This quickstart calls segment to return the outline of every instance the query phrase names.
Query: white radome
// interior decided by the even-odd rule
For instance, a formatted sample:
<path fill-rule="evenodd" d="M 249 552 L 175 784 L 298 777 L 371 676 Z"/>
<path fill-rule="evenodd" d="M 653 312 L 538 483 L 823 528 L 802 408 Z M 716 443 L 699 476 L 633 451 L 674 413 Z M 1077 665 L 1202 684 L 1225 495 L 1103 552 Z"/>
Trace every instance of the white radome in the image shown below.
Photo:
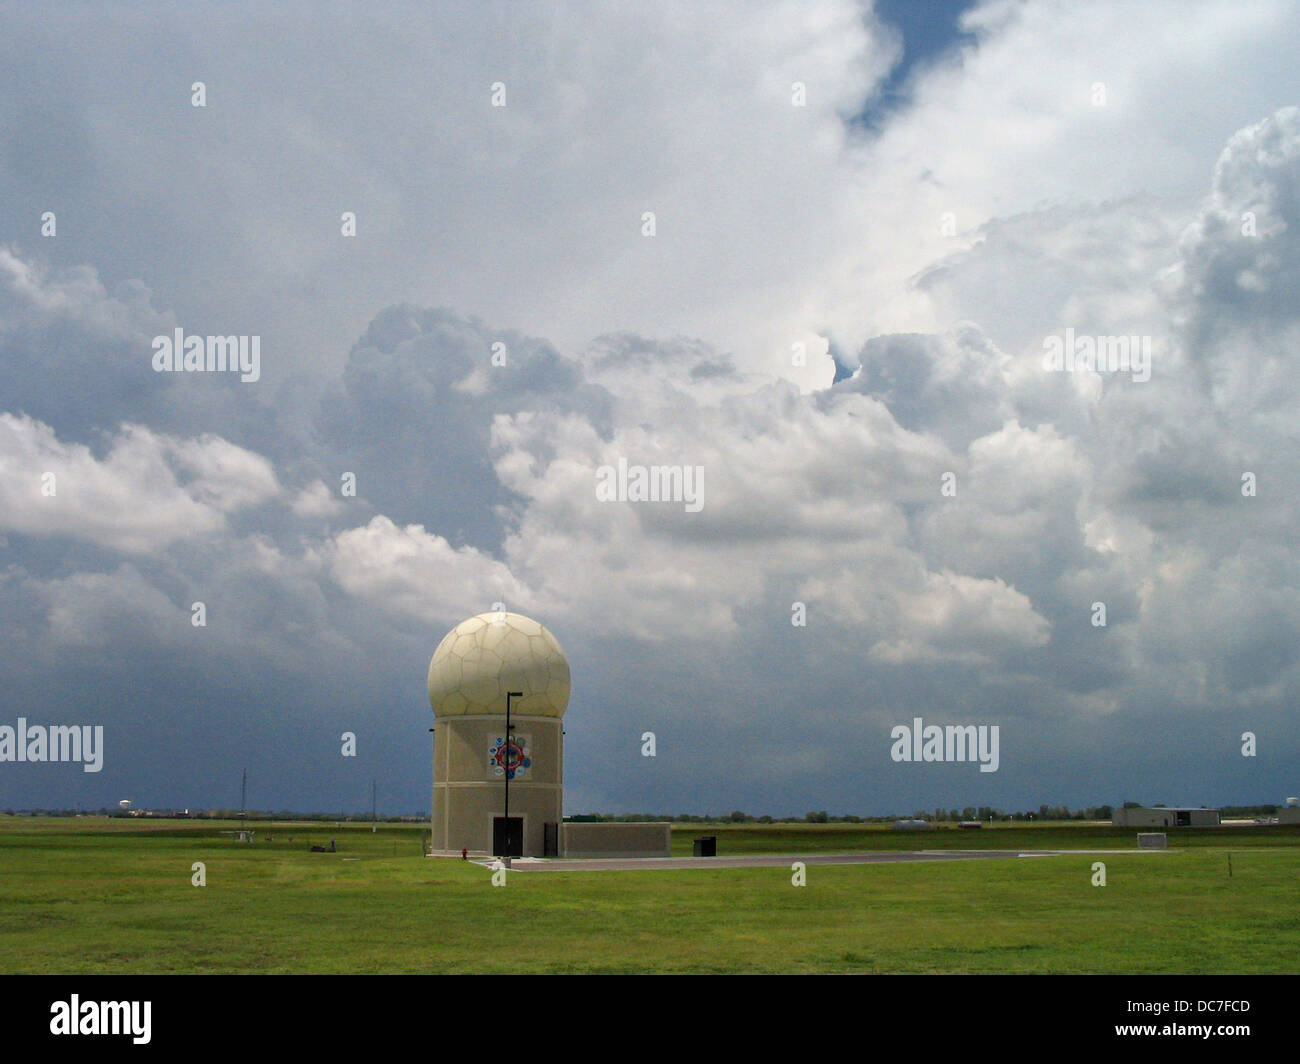
<path fill-rule="evenodd" d="M 569 665 L 560 644 L 543 625 L 520 614 L 502 611 L 481 614 L 459 623 L 441 640 L 431 659 L 428 676 L 429 701 L 436 716 L 505 715 L 507 692 L 522 692 L 523 697 L 512 700 L 511 714 L 562 718 L 571 690 Z"/>

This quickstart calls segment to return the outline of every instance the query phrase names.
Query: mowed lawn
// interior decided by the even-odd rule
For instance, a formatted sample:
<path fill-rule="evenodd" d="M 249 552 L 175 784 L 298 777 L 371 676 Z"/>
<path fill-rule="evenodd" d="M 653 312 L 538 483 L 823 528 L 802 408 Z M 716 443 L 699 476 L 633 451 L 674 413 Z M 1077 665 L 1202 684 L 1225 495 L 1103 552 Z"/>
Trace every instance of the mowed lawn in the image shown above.
<path fill-rule="evenodd" d="M 1224 833 L 1221 849 L 1198 837 L 1165 853 L 1090 854 L 962 862 L 807 868 L 807 886 L 793 887 L 789 868 L 627 872 L 511 872 L 504 887 L 491 886 L 491 872 L 472 863 L 421 857 L 418 827 L 257 824 L 257 842 L 241 845 L 210 822 L 0 818 L 0 971 L 7 973 L 356 973 L 661 972 L 818 973 L 1293 973 L 1300 969 L 1300 833 L 1265 831 L 1242 845 L 1241 832 Z M 782 826 L 778 840 L 747 839 L 768 852 L 825 852 L 866 848 L 821 826 Z M 1066 848 L 1056 828 L 960 833 L 1004 837 L 998 848 Z M 744 830 L 691 827 L 675 839 L 675 849 L 698 834 L 717 834 L 722 853 L 743 851 Z M 935 849 L 944 834 L 969 845 L 955 830 L 910 837 L 900 848 L 897 833 L 880 833 L 891 849 Z M 1084 834 L 1082 846 L 1131 845 L 1132 831 L 1100 843 Z M 312 854 L 306 846 L 338 838 L 338 854 Z M 205 862 L 207 886 L 190 885 L 195 861 Z M 1093 887 L 1093 861 L 1106 864 L 1107 886 Z M 1043 846 L 1029 847 L 1025 831 L 1043 831 Z"/>

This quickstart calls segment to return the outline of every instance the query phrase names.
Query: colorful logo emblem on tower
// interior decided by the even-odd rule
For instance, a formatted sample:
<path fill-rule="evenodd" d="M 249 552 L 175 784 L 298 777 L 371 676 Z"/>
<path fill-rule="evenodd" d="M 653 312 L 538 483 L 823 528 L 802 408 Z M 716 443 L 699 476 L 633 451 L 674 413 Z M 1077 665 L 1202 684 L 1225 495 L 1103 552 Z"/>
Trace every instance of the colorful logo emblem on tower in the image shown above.
<path fill-rule="evenodd" d="M 504 736 L 497 736 L 490 743 L 488 753 L 488 766 L 492 775 L 499 778 L 505 777 L 511 780 L 520 780 L 526 778 L 531 767 L 531 736 L 516 734 L 508 744 Z"/>

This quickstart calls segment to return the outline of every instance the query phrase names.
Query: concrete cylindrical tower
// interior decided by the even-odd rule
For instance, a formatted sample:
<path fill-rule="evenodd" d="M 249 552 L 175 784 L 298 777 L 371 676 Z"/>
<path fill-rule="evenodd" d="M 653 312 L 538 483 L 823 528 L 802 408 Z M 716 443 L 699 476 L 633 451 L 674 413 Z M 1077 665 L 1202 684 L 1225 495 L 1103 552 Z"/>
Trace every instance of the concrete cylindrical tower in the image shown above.
<path fill-rule="evenodd" d="M 462 848 L 483 853 L 503 853 L 508 837 L 523 841 L 513 848 L 527 857 L 548 855 L 562 819 L 563 781 L 563 717 L 570 694 L 570 670 L 559 641 L 539 623 L 518 614 L 502 611 L 478 615 L 460 623 L 445 636 L 433 654 L 428 673 L 429 700 L 435 716 L 434 741 L 432 837 L 434 852 L 459 853 Z M 510 735 L 506 729 L 506 700 L 510 691 L 522 694 L 510 702 Z M 504 815 L 508 780 L 509 819 Z"/>

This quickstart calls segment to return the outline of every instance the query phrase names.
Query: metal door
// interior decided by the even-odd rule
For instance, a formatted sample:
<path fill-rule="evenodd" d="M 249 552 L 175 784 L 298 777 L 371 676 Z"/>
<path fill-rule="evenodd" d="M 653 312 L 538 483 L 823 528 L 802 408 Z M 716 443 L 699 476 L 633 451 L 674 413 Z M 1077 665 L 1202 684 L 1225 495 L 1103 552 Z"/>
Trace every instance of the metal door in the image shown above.
<path fill-rule="evenodd" d="M 523 819 L 519 817 L 507 817 L 498 816 L 493 819 L 493 855 L 517 857 L 522 856 L 523 844 Z"/>

